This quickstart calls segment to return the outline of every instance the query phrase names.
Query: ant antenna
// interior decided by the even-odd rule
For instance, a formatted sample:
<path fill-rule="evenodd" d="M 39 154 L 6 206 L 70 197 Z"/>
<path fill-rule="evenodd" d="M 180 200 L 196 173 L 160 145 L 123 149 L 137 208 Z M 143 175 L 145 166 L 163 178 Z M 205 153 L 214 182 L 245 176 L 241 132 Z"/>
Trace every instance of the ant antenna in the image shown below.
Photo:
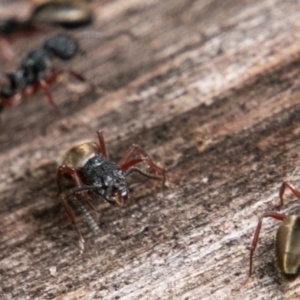
<path fill-rule="evenodd" d="M 74 197 L 73 197 L 70 199 L 78 209 L 82 212 L 85 219 L 88 225 L 93 232 L 97 232 L 100 230 L 99 226 L 92 217 L 86 207 L 79 201 Z"/>

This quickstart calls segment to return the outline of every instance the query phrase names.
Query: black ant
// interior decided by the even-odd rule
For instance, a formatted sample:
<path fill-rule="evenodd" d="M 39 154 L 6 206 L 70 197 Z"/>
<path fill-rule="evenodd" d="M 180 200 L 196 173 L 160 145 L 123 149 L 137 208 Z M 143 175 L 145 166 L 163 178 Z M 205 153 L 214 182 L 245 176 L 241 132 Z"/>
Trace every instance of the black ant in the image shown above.
<path fill-rule="evenodd" d="M 81 51 L 78 42 L 71 36 L 64 34 L 59 34 L 46 40 L 42 48 L 31 52 L 27 56 L 21 63 L 21 66 L 14 72 L 7 75 L 9 81 L 8 85 L 2 85 L 0 88 L 0 107 L 12 106 L 17 104 L 23 95 L 33 95 L 41 88 L 47 96 L 49 102 L 56 110 L 58 112 L 53 98 L 49 90 L 48 86 L 54 82 L 57 76 L 61 74 L 64 70 L 59 70 L 52 67 L 52 58 L 56 57 L 64 61 L 70 60 L 76 56 Z M 66 71 L 79 80 L 84 81 L 85 79 L 80 75 L 71 70 Z"/>
<path fill-rule="evenodd" d="M 13 17 L 6 19 L 0 19 L 0 39 L 5 56 L 9 59 L 12 59 L 13 55 L 6 40 L 10 39 L 14 36 L 18 36 L 23 35 L 27 36 L 32 34 L 37 31 L 44 29 L 47 29 L 47 26 L 57 26 L 66 29 L 73 29 L 88 25 L 90 25 L 93 21 L 92 7 L 82 0 L 53 0 L 49 1 L 42 1 L 40 4 L 36 4 L 28 17 L 22 20 L 15 17 Z"/>
<path fill-rule="evenodd" d="M 163 188 L 165 183 L 165 170 L 157 166 L 146 152 L 139 145 L 133 145 L 127 152 L 119 164 L 117 164 L 107 159 L 107 154 L 102 131 L 100 129 L 97 133 L 99 144 L 92 142 L 84 142 L 69 149 L 64 156 L 62 162 L 57 172 L 57 182 L 60 194 L 62 189 L 61 184 L 62 177 L 70 178 L 77 186 L 62 196 L 62 201 L 69 219 L 76 230 L 79 237 L 80 248 L 82 253 L 84 246 L 84 240 L 76 224 L 74 215 L 69 203 L 70 200 L 82 211 L 89 225 L 94 231 L 99 227 L 79 200 L 84 195 L 87 203 L 92 209 L 96 210 L 88 198 L 88 194 L 93 194 L 104 199 L 113 206 L 122 206 L 128 199 L 129 189 L 126 182 L 126 177 L 134 172 L 136 172 L 148 178 L 158 180 L 162 180 Z M 145 172 L 133 166 L 143 162 L 150 168 L 150 171 L 159 174 L 160 176 Z"/>
<path fill-rule="evenodd" d="M 276 212 L 269 212 L 260 217 L 255 231 L 255 233 L 251 244 L 250 251 L 250 257 L 249 278 L 252 273 L 253 258 L 254 252 L 257 246 L 263 219 L 269 217 L 278 220 L 282 222 L 277 231 L 276 242 L 276 255 L 278 266 L 282 273 L 289 277 L 293 278 L 299 274 L 300 260 L 300 215 L 289 215 L 280 214 Z M 279 192 L 280 200 L 280 208 L 283 204 L 283 195 L 286 188 L 290 189 L 296 198 L 300 199 L 300 192 L 288 182 L 283 182 Z"/>
<path fill-rule="evenodd" d="M 13 37 L 28 36 L 33 34 L 38 31 L 50 29 L 48 27 L 59 27 L 65 29 L 75 29 L 92 24 L 94 19 L 93 10 L 100 4 L 89 4 L 84 0 L 41 0 L 39 4 L 36 4 L 27 18 L 21 19 L 14 17 L 3 19 L 0 18 L 0 48 L 2 48 L 4 55 L 7 59 L 13 59 L 13 53 L 9 46 L 8 41 L 13 39 Z M 108 40 L 114 39 L 115 37 L 123 34 L 134 40 L 137 38 L 129 31 L 119 31 L 115 36 L 106 37 L 100 34 L 95 34 L 94 37 L 99 39 Z M 111 0 L 103 0 L 100 5 L 104 5 Z"/>

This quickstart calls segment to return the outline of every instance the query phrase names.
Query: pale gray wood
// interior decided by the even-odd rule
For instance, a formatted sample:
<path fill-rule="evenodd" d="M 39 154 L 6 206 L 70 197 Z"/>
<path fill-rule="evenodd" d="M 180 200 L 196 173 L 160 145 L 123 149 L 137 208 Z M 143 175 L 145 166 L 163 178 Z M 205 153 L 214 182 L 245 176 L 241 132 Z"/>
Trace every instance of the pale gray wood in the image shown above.
<path fill-rule="evenodd" d="M 300 6 L 298 1 L 220 1 L 142 0 L 121 1 L 117 0 L 95 9 L 97 19 L 93 29 L 103 34 L 117 37 L 109 41 L 85 40 L 81 43 L 87 54 L 67 64 L 88 78 L 95 86 L 79 94 L 68 90 L 68 81 L 50 87 L 64 117 L 56 119 L 41 93 L 3 114 L 0 136 L 0 234 L 1 238 L 0 277 L 1 299 L 290 299 L 297 299 L 300 295 L 299 279 L 289 282 L 277 271 L 274 254 L 274 238 L 278 223 L 272 220 L 265 220 L 254 262 L 254 274 L 246 284 L 249 262 L 249 247 L 258 217 L 278 204 L 278 191 L 283 180 L 288 180 L 299 187 L 300 107 L 300 29 Z M 95 237 L 79 214 L 77 221 L 86 240 L 85 254 L 78 258 L 77 237 L 56 195 L 55 175 L 57 163 L 66 149 L 83 139 L 95 139 L 96 129 L 103 129 L 111 158 L 118 161 L 132 143 L 139 143 L 167 172 L 168 188 L 163 195 L 159 183 L 137 178 L 130 204 L 121 209 L 102 203 L 98 207 L 101 212 L 97 217 L 102 232 Z M 50 33 L 18 40 L 17 60 L 42 43 Z M 286 203 L 282 212 L 289 214 L 299 213 L 299 200 Z M 293 199 L 287 192 L 286 198 Z"/>

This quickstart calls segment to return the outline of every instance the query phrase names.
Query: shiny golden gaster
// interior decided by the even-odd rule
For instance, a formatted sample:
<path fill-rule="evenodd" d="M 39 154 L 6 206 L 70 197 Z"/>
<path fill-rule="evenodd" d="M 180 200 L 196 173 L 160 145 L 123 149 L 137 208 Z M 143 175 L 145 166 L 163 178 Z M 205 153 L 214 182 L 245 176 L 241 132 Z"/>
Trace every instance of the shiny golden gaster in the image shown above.
<path fill-rule="evenodd" d="M 43 1 L 38 5 L 36 5 L 31 15 L 31 21 L 33 24 L 52 25 L 58 25 L 67 28 L 73 28 L 80 27 L 86 25 L 90 25 L 93 20 L 93 16 L 91 8 L 85 1 L 72 0 L 74 1 L 66 0 L 52 0 L 50 1 Z"/>
<path fill-rule="evenodd" d="M 258 243 L 260 231 L 262 226 L 262 222 L 264 218 L 270 217 L 277 220 L 282 222 L 279 227 L 277 231 L 276 240 L 276 254 L 277 262 L 278 266 L 282 273 L 286 275 L 291 276 L 299 275 L 300 267 L 300 215 L 290 215 L 280 214 L 274 211 L 266 213 L 261 217 L 259 219 L 250 248 L 250 257 L 249 278 L 252 274 L 253 260 L 253 256 Z M 287 182 L 283 182 L 281 186 L 279 194 L 280 200 L 280 208 L 283 204 L 283 197 L 284 193 L 287 188 L 292 192 L 294 196 L 300 199 L 300 191 L 296 189 L 293 185 Z"/>

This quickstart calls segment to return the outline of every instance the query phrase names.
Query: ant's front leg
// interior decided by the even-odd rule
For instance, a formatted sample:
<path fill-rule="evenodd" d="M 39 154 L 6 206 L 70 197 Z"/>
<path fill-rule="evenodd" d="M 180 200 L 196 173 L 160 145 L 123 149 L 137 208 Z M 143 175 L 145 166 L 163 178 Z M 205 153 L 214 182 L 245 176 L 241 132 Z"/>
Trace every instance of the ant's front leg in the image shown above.
<path fill-rule="evenodd" d="M 97 133 L 99 143 L 100 151 L 103 157 L 107 159 L 107 153 L 104 139 L 103 135 L 103 131 L 102 130 L 98 130 Z"/>
<path fill-rule="evenodd" d="M 280 203 L 279 207 L 283 206 L 283 196 L 286 189 L 286 188 L 290 189 L 294 196 L 298 199 L 300 199 L 300 191 L 296 189 L 293 185 L 287 182 L 283 182 L 280 189 L 279 194 L 280 199 Z"/>
<path fill-rule="evenodd" d="M 148 178 L 156 180 L 161 180 L 161 178 L 162 177 L 158 176 L 142 171 L 141 169 L 134 167 L 132 167 L 128 169 L 125 173 L 125 177 L 126 177 L 135 172 L 140 174 Z"/>
<path fill-rule="evenodd" d="M 162 177 L 162 181 L 163 189 L 164 189 L 166 177 L 165 174 L 165 170 L 157 166 L 146 152 L 140 146 L 136 145 L 132 145 L 132 146 L 125 155 L 120 164 L 120 169 L 123 171 L 128 171 L 126 175 L 128 175 L 131 173 L 129 169 L 131 168 L 133 172 L 138 172 L 143 175 L 149 178 L 158 179 L 156 178 L 158 177 L 154 178 L 152 174 L 147 173 L 137 168 L 132 168 L 135 165 L 141 162 L 145 162 L 148 166 L 150 170 L 161 175 Z M 138 158 L 133 158 L 136 153 L 137 153 L 142 157 Z"/>
<path fill-rule="evenodd" d="M 53 108 L 55 112 L 59 117 L 61 114 L 57 106 L 51 93 L 49 89 L 49 87 L 48 83 L 44 80 L 40 80 L 38 81 L 39 85 L 44 92 L 48 100 L 48 101 Z"/>
<path fill-rule="evenodd" d="M 62 69 L 52 68 L 51 72 L 52 74 L 49 78 L 47 81 L 47 83 L 51 84 L 55 81 L 57 77 L 64 73 L 67 73 L 72 77 L 77 80 L 82 82 L 86 82 L 86 78 L 80 74 L 71 69 Z M 51 82 L 48 82 L 48 81 L 50 78 Z"/>
<path fill-rule="evenodd" d="M 56 78 L 56 75 L 53 75 L 53 78 L 52 77 L 52 76 L 47 79 L 48 80 L 43 80 L 41 79 L 36 81 L 30 86 L 25 88 L 22 92 L 23 95 L 27 96 L 31 96 L 35 94 L 40 90 L 38 89 L 42 89 L 49 103 L 53 108 L 55 112 L 59 117 L 60 113 L 60 112 L 51 93 L 49 89 L 49 85 L 53 82 L 54 78 Z"/>

